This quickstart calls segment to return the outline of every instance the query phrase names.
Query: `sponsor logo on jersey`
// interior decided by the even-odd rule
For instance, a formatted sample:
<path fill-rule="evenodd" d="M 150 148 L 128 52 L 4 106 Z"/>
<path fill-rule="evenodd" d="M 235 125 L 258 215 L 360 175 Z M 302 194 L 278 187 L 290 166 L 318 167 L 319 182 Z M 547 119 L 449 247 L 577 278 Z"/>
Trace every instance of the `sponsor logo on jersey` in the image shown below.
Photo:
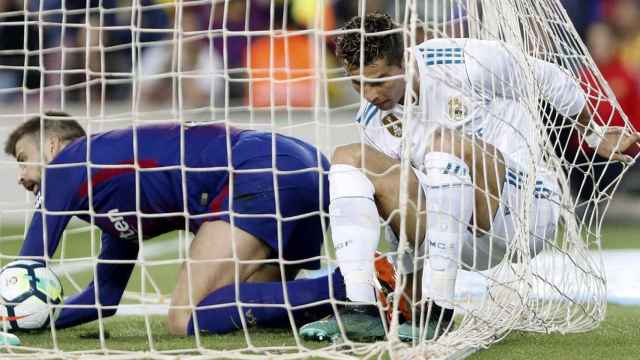
<path fill-rule="evenodd" d="M 400 120 L 394 114 L 390 113 L 385 116 L 382 120 L 384 126 L 389 132 L 392 136 L 397 137 L 402 137 L 402 124 Z"/>
<path fill-rule="evenodd" d="M 108 217 L 114 227 L 119 233 L 119 238 L 129 240 L 135 238 L 137 234 L 135 229 L 131 228 L 129 224 L 125 221 L 123 216 L 116 214 L 120 212 L 118 208 L 108 211 Z"/>
<path fill-rule="evenodd" d="M 454 96 L 456 97 L 450 97 L 448 101 L 448 112 L 449 118 L 453 121 L 461 121 L 465 119 L 468 113 L 467 108 L 463 101 L 460 97 Z"/>

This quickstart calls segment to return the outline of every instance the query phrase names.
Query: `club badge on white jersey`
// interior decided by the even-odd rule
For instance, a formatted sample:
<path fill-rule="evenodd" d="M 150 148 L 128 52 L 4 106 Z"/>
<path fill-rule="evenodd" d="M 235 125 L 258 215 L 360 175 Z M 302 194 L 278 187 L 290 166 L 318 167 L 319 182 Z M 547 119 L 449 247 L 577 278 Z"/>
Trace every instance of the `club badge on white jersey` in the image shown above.
<path fill-rule="evenodd" d="M 447 103 L 448 105 L 448 115 L 450 120 L 454 122 L 460 122 L 465 120 L 469 112 L 468 107 L 460 96 L 450 96 Z"/>
<path fill-rule="evenodd" d="M 388 113 L 382 118 L 382 122 L 387 131 L 393 136 L 398 138 L 402 138 L 402 123 L 400 119 L 396 115 L 392 113 Z"/>

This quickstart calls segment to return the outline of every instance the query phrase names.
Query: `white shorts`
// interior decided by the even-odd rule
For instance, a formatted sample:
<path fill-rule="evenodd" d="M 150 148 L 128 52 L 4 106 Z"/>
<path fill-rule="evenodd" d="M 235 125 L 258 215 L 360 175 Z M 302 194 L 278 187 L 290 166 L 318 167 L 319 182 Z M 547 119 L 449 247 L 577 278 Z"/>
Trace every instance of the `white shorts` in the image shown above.
<path fill-rule="evenodd" d="M 500 204 L 488 233 L 483 233 L 467 231 L 462 239 L 461 254 L 461 269 L 466 270 L 485 271 L 502 262 L 509 253 L 518 233 L 523 226 L 523 219 L 528 218 L 528 255 L 533 257 L 544 250 L 546 241 L 554 239 L 559 218 L 560 204 L 560 190 L 558 184 L 552 177 L 543 175 L 536 177 L 535 188 L 532 193 L 525 191 L 526 175 L 512 166 L 508 166 L 505 182 L 502 192 Z M 421 268 L 423 261 L 414 261 L 415 257 L 424 257 L 424 242 L 416 249 L 410 249 L 400 257 L 392 256 L 400 273 L 411 273 Z M 388 227 L 385 236 L 393 251 L 397 250 L 398 241 L 392 230 Z M 425 174 L 414 169 L 424 192 Z M 525 195 L 531 199 L 528 209 L 528 217 L 524 216 L 521 209 L 525 208 Z"/>

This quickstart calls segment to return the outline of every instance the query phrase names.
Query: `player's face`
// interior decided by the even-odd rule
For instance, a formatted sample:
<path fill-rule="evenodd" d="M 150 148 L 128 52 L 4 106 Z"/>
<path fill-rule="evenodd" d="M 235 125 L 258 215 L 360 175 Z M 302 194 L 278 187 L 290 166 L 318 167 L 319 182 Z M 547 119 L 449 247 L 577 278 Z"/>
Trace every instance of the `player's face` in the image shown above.
<path fill-rule="evenodd" d="M 23 186 L 26 190 L 37 194 L 41 186 L 41 165 L 36 164 L 40 162 L 40 149 L 36 142 L 32 136 L 24 136 L 16 142 L 16 159 L 19 163 L 18 183 Z"/>
<path fill-rule="evenodd" d="M 357 76 L 362 75 L 364 79 L 353 79 L 352 84 L 354 88 L 358 93 L 362 93 L 366 99 L 382 110 L 390 110 L 403 98 L 405 91 L 405 82 L 403 77 L 404 71 L 402 67 L 395 65 L 389 65 L 385 59 L 380 59 L 362 68 L 352 67 L 348 70 L 352 76 Z M 389 78 L 396 76 L 398 78 Z"/>

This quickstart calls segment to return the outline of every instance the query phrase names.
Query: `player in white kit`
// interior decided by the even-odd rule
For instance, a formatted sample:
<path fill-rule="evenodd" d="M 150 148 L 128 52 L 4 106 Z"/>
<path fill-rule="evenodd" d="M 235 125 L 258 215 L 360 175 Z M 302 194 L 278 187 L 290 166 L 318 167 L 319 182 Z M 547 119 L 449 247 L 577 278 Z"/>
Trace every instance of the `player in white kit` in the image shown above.
<path fill-rule="evenodd" d="M 387 220 L 396 237 L 400 234 L 400 164 L 403 135 L 411 146 L 411 171 L 408 178 L 408 205 L 404 230 L 414 251 L 399 259 L 398 269 L 408 275 L 407 299 L 414 299 L 410 285 L 414 276 L 418 277 L 416 297 L 426 318 L 426 339 L 435 338 L 450 326 L 453 314 L 455 281 L 458 269 L 483 271 L 504 260 L 517 230 L 519 213 L 529 211 L 529 256 L 537 255 L 554 236 L 559 214 L 559 186 L 554 174 L 546 170 L 533 128 L 539 99 L 544 98 L 561 114 L 576 121 L 588 144 L 597 149 L 598 154 L 613 161 L 633 161 L 623 151 L 640 140 L 640 133 L 626 133 L 623 128 L 599 126 L 592 122 L 584 94 L 578 83 L 557 65 L 524 55 L 502 42 L 471 39 L 444 39 L 428 40 L 412 49 L 416 68 L 413 84 L 405 84 L 405 48 L 400 32 L 387 32 L 397 28 L 388 15 L 375 13 L 364 18 L 364 66 L 360 66 L 362 33 L 358 32 L 345 33 L 337 38 L 337 54 L 353 80 L 353 86 L 365 98 L 356 119 L 362 128 L 363 143 L 338 147 L 333 155 L 330 173 L 330 221 L 337 262 L 343 274 L 350 303 L 341 307 L 338 316 L 349 340 L 359 340 L 385 337 L 385 327 L 376 305 L 373 259 L 380 235 L 380 217 Z M 341 335 L 336 316 L 303 326 L 300 333 L 305 339 L 324 340 Z M 410 320 L 399 327 L 400 338 L 407 340 L 415 336 Z M 343 29 L 361 29 L 361 18 L 355 17 Z M 405 96 L 406 85 L 411 86 L 409 100 Z M 422 267 L 431 275 L 422 277 Z M 421 255 L 414 262 L 413 255 Z"/>

